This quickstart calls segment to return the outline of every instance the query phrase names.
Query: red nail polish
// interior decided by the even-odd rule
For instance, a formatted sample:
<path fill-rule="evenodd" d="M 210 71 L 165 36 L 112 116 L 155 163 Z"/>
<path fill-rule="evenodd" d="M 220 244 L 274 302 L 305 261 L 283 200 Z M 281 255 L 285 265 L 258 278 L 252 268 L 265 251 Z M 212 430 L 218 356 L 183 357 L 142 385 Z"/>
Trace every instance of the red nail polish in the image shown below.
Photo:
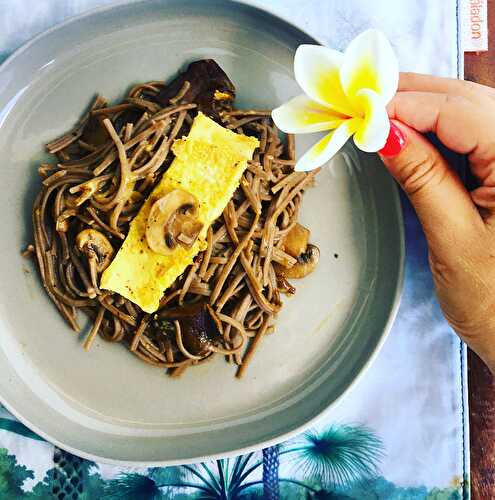
<path fill-rule="evenodd" d="M 381 156 L 390 157 L 398 155 L 402 150 L 405 146 L 406 142 L 406 138 L 402 131 L 393 123 L 395 122 L 390 122 L 390 131 L 386 141 L 385 145 L 382 149 L 378 151 Z"/>

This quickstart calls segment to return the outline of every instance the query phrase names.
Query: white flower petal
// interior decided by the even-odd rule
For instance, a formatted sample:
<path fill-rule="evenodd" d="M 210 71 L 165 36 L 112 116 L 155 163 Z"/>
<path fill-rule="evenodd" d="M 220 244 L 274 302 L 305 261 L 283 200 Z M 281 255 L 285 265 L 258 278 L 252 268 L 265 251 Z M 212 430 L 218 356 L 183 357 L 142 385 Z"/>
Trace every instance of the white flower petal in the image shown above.
<path fill-rule="evenodd" d="M 296 51 L 294 61 L 294 69 L 295 79 L 302 89 L 312 100 L 346 115 L 351 117 L 354 113 L 354 109 L 348 100 L 342 88 L 339 71 L 342 63 L 343 54 L 330 48 L 316 45 L 300 45 Z"/>
<path fill-rule="evenodd" d="M 356 94 L 356 99 L 364 113 L 364 117 L 361 121 L 357 130 L 354 135 L 354 141 L 357 147 L 366 152 L 375 152 L 381 149 L 385 145 L 390 129 L 390 123 L 383 98 L 371 89 L 362 89 Z"/>
<path fill-rule="evenodd" d="M 309 171 L 319 167 L 327 162 L 340 150 L 350 137 L 356 130 L 362 119 L 350 119 L 345 121 L 336 129 L 328 134 L 309 149 L 298 161 L 295 167 L 295 171 Z"/>
<path fill-rule="evenodd" d="M 342 121 L 345 117 L 341 114 L 333 111 L 313 101 L 304 95 L 296 97 L 272 111 L 272 117 L 277 127 L 284 132 L 296 134 L 301 133 L 311 133 L 335 129 Z"/>
<path fill-rule="evenodd" d="M 357 92 L 363 88 L 371 89 L 381 96 L 387 104 L 397 91 L 399 75 L 399 68 L 397 59 L 393 49 L 384 34 L 377 30 L 367 30 L 359 35 L 350 43 L 345 51 L 340 73 L 341 84 L 348 98 L 354 103 Z"/>

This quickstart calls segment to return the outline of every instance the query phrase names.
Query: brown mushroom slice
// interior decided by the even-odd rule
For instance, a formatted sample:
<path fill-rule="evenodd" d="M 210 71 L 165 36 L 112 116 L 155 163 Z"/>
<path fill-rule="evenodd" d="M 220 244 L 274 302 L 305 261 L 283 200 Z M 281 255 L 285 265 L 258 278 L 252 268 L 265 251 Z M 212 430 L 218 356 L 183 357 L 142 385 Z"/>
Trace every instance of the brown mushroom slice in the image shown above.
<path fill-rule="evenodd" d="M 208 305 L 204 302 L 198 302 L 191 305 L 186 305 L 175 308 L 162 310 L 157 313 L 155 319 L 156 322 L 172 322 L 175 320 L 179 321 L 183 344 L 187 351 L 195 356 L 207 356 L 211 351 L 211 347 L 220 340 L 220 333 L 217 325 L 209 310 Z M 166 333 L 169 329 L 162 325 L 162 331 Z"/>
<path fill-rule="evenodd" d="M 198 215 L 199 204 L 196 198 L 190 193 L 181 189 L 174 189 L 153 203 L 147 221 L 145 234 L 147 242 L 151 250 L 158 254 L 165 255 L 171 254 L 178 245 L 188 248 L 191 248 L 204 225 L 197 219 Z"/>
<path fill-rule="evenodd" d="M 91 291 L 90 296 L 99 293 L 98 275 L 102 273 L 110 264 L 114 254 L 114 250 L 111 244 L 104 234 L 94 229 L 85 229 L 76 235 L 76 245 L 80 252 L 85 255 L 88 261 L 91 280 L 94 290 Z"/>
<path fill-rule="evenodd" d="M 296 223 L 292 229 L 288 232 L 283 241 L 283 247 L 284 251 L 293 257 L 297 258 L 297 257 L 305 252 L 308 244 L 310 235 L 310 231 L 299 223 Z"/>
<path fill-rule="evenodd" d="M 110 242 L 104 234 L 94 229 L 86 229 L 77 234 L 76 243 L 78 249 L 89 258 L 96 257 L 96 268 L 99 273 L 103 272 L 108 266 L 110 264 L 114 254 L 114 250 Z"/>
<path fill-rule="evenodd" d="M 304 253 L 300 254 L 297 258 L 297 262 L 290 268 L 282 266 L 276 263 L 273 264 L 276 272 L 276 275 L 288 279 L 297 279 L 302 278 L 310 274 L 316 267 L 319 260 L 320 252 L 317 246 L 309 243 Z"/>

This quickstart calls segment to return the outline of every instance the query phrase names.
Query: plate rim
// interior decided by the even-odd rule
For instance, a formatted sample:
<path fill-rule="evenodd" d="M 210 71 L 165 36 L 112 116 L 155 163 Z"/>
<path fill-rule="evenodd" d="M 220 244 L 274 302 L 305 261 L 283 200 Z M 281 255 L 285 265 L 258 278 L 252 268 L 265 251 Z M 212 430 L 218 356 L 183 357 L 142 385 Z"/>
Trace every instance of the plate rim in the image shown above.
<path fill-rule="evenodd" d="M 173 460 L 129 460 L 104 457 L 77 449 L 60 441 L 41 429 L 29 419 L 23 416 L 0 395 L 0 403 L 17 419 L 47 442 L 79 457 L 99 463 L 118 466 L 136 466 L 143 467 L 184 465 L 225 458 L 241 455 L 279 444 L 300 434 L 334 410 L 359 383 L 375 361 L 389 335 L 398 313 L 403 292 L 405 269 L 405 237 L 404 218 L 397 184 L 391 184 L 391 194 L 393 206 L 397 215 L 397 235 L 399 242 L 397 263 L 398 267 L 392 304 L 382 334 L 365 363 L 360 368 L 358 373 L 338 397 L 323 410 L 296 427 L 276 437 L 260 441 L 256 444 L 235 448 L 230 451 L 192 457 L 187 459 Z M 114 3 L 93 8 L 69 17 L 32 37 L 11 53 L 0 65 L 0 75 L 20 56 L 39 41 L 60 29 L 83 19 L 131 5 L 148 4 L 153 0 L 118 0 Z M 271 6 L 263 5 L 257 0 L 215 0 L 234 9 L 238 5 L 249 10 L 268 15 L 283 23 L 288 27 L 315 41 L 319 45 L 326 46 L 323 40 L 305 30 L 283 15 L 277 14 Z M 164 0 L 163 4 L 165 8 L 169 1 Z M 190 0 L 181 0 L 186 4 Z"/>

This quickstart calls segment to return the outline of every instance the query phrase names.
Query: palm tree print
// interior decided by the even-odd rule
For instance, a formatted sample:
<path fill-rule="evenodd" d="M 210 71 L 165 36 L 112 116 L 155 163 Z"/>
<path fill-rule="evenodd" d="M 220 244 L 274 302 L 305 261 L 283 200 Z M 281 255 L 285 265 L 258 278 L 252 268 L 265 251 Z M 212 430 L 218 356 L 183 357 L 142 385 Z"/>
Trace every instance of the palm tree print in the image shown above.
<path fill-rule="evenodd" d="M 73 500 L 79 500 L 83 493 L 84 489 L 84 485 L 87 481 L 92 467 L 96 467 L 95 463 L 73 455 L 58 448 L 54 449 L 54 460 L 55 464 L 54 473 L 52 481 L 52 490 L 54 495 L 61 495 L 65 498 Z"/>
<path fill-rule="evenodd" d="M 376 476 L 378 463 L 382 453 L 382 442 L 367 428 L 356 426 L 332 426 L 321 432 L 308 432 L 299 439 L 284 447 L 279 445 L 264 449 L 262 454 L 252 453 L 232 459 L 217 460 L 215 462 L 181 466 L 167 469 L 153 469 L 146 475 L 134 473 L 121 475 L 118 479 L 110 480 L 104 490 L 103 498 L 110 500 L 118 499 L 129 500 L 136 498 L 144 500 L 173 499 L 176 493 L 189 494 L 189 498 L 208 500 L 246 500 L 254 498 L 262 498 L 266 500 L 280 500 L 280 484 L 289 484 L 301 491 L 305 491 L 307 498 L 337 498 L 333 489 Z M 281 457 L 290 456 L 292 462 L 304 476 L 304 480 L 289 478 L 279 478 L 279 469 Z M 169 476 L 159 474 L 159 470 L 172 472 Z M 257 479 L 261 472 L 261 479 Z"/>
<path fill-rule="evenodd" d="M 383 447 L 380 439 L 374 435 L 372 431 L 362 426 L 339 425 L 330 427 L 321 432 L 309 431 L 305 433 L 291 445 L 281 450 L 279 446 L 269 448 L 263 451 L 263 475 L 264 497 L 268 500 L 278 500 L 279 496 L 278 490 L 280 481 L 293 483 L 307 490 L 309 495 L 315 498 L 322 498 L 319 490 L 305 482 L 292 479 L 279 479 L 278 474 L 280 455 L 293 454 L 293 462 L 306 478 L 319 485 L 323 489 L 332 489 L 376 476 L 378 471 L 377 465 L 383 454 Z"/>
<path fill-rule="evenodd" d="M 263 479 L 263 488 L 264 498 L 267 500 L 279 500 L 279 444 L 271 447 L 263 449 L 263 471 L 262 475 Z"/>
<path fill-rule="evenodd" d="M 219 460 L 206 463 L 163 468 L 148 468 L 145 473 L 124 473 L 115 479 L 105 480 L 96 464 L 55 448 L 54 467 L 47 471 L 43 479 L 26 491 L 24 482 L 34 478 L 34 472 L 18 463 L 15 456 L 0 447 L 0 498 L 23 500 L 46 500 L 59 499 L 84 500 L 185 500 L 189 499 L 206 500 L 268 500 L 281 498 L 285 500 L 355 500 L 413 499 L 458 500 L 469 497 L 469 478 L 465 477 L 450 487 L 429 489 L 424 486 L 406 487 L 399 486 L 378 475 L 378 466 L 383 454 L 382 442 L 372 431 L 363 426 L 349 425 L 332 425 L 320 431 L 311 430 L 284 444 L 268 448 L 261 453 L 251 453 L 232 459 Z M 0 429 L 34 439 L 43 440 L 4 412 L 6 419 L 0 412 Z"/>
<path fill-rule="evenodd" d="M 146 476 L 138 473 L 122 474 L 119 478 L 109 481 L 104 490 L 103 498 L 107 500 L 132 500 L 137 499 L 144 500 L 171 499 L 179 497 L 180 492 L 185 493 L 191 492 L 192 498 L 207 500 L 228 500 L 241 499 L 246 490 L 262 483 L 261 481 L 250 482 L 246 481 L 255 470 L 262 465 L 262 461 L 253 461 L 254 452 L 244 456 L 240 456 L 235 459 L 222 459 L 210 464 L 185 465 L 177 467 L 158 469 Z M 168 478 L 163 475 L 172 468 L 173 472 Z M 161 474 L 156 472 L 164 471 Z"/>
<path fill-rule="evenodd" d="M 109 481 L 104 488 L 103 498 L 107 500 L 132 500 L 136 499 L 145 500 L 159 500 L 163 499 L 162 492 L 160 488 L 152 478 L 138 473 L 127 473 L 121 475 L 119 478 Z"/>
<path fill-rule="evenodd" d="M 425 486 L 411 487 L 400 487 L 377 475 L 377 468 L 383 452 L 382 444 L 375 434 L 362 426 L 334 425 L 319 432 L 309 431 L 297 439 L 279 446 L 270 448 L 261 453 L 252 453 L 232 459 L 219 460 L 201 464 L 162 468 L 149 468 L 145 473 L 127 472 L 112 480 L 103 479 L 96 464 L 57 450 L 55 457 L 55 467 L 47 471 L 45 477 L 29 491 L 25 491 L 24 482 L 34 477 L 33 471 L 17 463 L 16 458 L 0 448 L 0 498 L 23 500 L 46 500 L 59 499 L 84 500 L 184 500 L 190 499 L 205 500 L 258 500 L 274 498 L 289 500 L 376 500 L 395 498 L 449 500 L 461 500 L 466 489 L 467 477 L 456 486 L 442 489 L 435 488 L 428 490 Z"/>
<path fill-rule="evenodd" d="M 327 487 L 337 487 L 354 483 L 361 480 L 376 477 L 378 470 L 378 465 L 383 455 L 383 446 L 381 440 L 371 431 L 364 426 L 334 425 L 320 432 L 308 431 L 294 442 L 294 446 L 282 453 L 290 453 L 294 455 L 294 463 L 304 476 L 313 480 Z"/>

